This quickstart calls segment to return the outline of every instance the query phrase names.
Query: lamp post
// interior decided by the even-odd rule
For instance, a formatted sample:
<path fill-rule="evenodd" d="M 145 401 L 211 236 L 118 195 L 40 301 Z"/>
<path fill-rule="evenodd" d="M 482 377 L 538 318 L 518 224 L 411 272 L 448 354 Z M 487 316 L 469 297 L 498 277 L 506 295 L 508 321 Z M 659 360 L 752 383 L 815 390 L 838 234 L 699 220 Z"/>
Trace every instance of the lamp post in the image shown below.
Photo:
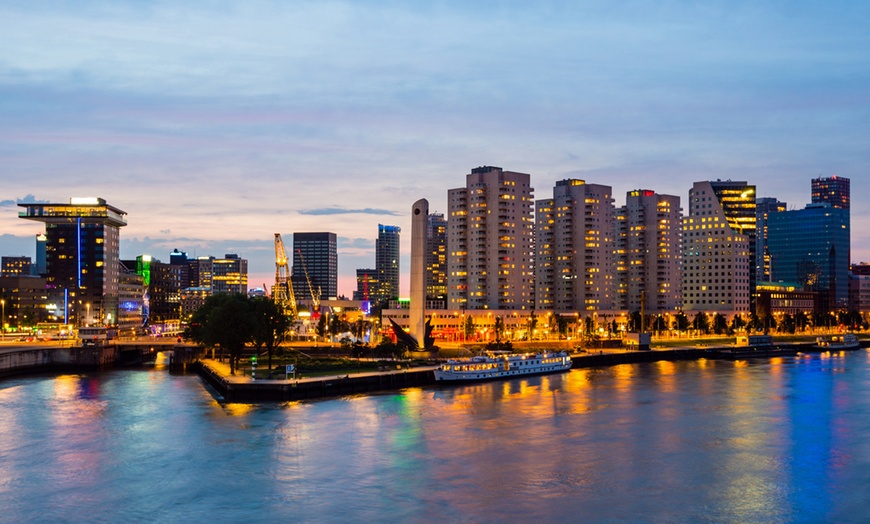
<path fill-rule="evenodd" d="M 2 328 L 3 337 L 5 340 L 5 299 L 0 299 L 0 304 L 2 304 L 2 318 L 0 318 L 0 328 Z"/>

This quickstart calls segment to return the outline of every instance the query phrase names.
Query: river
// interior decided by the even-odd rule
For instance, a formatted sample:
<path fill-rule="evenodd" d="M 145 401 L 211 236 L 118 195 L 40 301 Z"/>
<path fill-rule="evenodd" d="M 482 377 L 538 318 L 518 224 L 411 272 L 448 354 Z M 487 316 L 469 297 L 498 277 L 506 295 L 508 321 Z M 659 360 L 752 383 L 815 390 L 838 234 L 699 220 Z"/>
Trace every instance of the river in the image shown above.
<path fill-rule="evenodd" d="M 306 522 L 800 522 L 866 522 L 870 516 L 870 353 L 863 351 L 754 361 L 663 362 L 576 370 L 561 374 L 470 385 L 410 389 L 384 394 L 278 404 L 222 404 L 196 376 L 174 376 L 159 368 L 76 375 L 23 377 L 0 380 L 0 522 L 259 522 L 287 520 Z"/>

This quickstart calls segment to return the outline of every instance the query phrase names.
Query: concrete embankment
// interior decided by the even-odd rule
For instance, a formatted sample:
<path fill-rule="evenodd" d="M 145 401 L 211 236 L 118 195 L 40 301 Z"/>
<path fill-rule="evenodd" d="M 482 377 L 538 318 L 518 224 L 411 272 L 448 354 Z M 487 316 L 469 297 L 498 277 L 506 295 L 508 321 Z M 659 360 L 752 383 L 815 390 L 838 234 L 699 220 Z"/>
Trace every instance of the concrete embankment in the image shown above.
<path fill-rule="evenodd" d="M 289 380 L 263 380 L 253 381 L 249 378 L 237 375 L 229 376 L 223 367 L 212 361 L 202 361 L 190 368 L 197 370 L 202 378 L 228 402 L 290 401 L 322 398 L 402 389 L 408 387 L 417 387 L 434 383 L 434 375 L 431 368 L 421 369 L 408 369 L 395 371 L 336 376 L 319 379 Z"/>
<path fill-rule="evenodd" d="M 226 365 L 215 361 L 201 361 L 192 367 L 226 402 L 284 401 L 313 399 L 400 389 L 408 387 L 418 387 L 436 384 L 432 367 L 382 372 L 375 372 L 324 378 L 308 378 L 301 380 L 264 380 L 252 381 L 249 377 L 241 375 L 230 375 Z M 685 349 L 672 350 L 603 352 L 572 357 L 574 369 L 660 361 L 697 360 L 703 358 L 727 358 L 711 350 Z"/>
<path fill-rule="evenodd" d="M 116 351 L 114 347 L 96 348 L 68 347 L 43 347 L 39 348 L 21 348 L 0 352 L 0 376 L 8 376 L 38 373 L 69 373 L 90 371 L 112 366 L 116 359 Z"/>

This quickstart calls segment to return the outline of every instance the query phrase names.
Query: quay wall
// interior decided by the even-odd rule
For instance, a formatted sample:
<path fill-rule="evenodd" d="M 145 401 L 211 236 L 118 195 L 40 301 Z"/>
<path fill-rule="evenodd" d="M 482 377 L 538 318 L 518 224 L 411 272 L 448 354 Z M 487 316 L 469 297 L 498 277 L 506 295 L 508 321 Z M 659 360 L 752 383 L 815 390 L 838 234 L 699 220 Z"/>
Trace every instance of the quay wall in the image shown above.
<path fill-rule="evenodd" d="M 93 348 L 74 347 L 64 348 L 24 348 L 13 351 L 5 351 L 0 354 L 0 376 L 8 376 L 24 374 L 47 372 L 80 372 L 100 369 L 114 365 L 117 357 L 117 348 L 112 346 Z"/>

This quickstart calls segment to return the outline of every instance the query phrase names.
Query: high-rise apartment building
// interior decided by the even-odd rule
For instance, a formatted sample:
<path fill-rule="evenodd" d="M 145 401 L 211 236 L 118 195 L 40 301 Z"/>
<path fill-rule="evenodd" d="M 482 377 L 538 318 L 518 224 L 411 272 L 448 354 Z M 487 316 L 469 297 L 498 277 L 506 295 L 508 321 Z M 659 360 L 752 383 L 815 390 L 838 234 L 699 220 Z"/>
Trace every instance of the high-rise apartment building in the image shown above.
<path fill-rule="evenodd" d="M 102 198 L 71 198 L 69 204 L 48 204 L 26 203 L 18 204 L 24 209 L 18 216 L 23 219 L 45 222 L 46 232 L 46 278 L 49 295 L 57 310 L 67 312 L 66 321 L 77 324 L 83 320 L 86 311 L 90 311 L 95 323 L 115 324 L 118 318 L 119 284 L 119 229 L 126 225 L 125 212 L 108 204 Z"/>
<path fill-rule="evenodd" d="M 850 179 L 834 175 L 830 177 L 819 177 L 811 180 L 811 203 L 829 203 L 833 208 L 850 209 Z"/>
<path fill-rule="evenodd" d="M 239 257 L 237 254 L 226 254 L 223 259 L 219 259 L 215 258 L 212 262 L 213 271 L 211 284 L 212 294 L 241 294 L 246 295 L 248 290 L 248 277 L 247 260 Z"/>
<path fill-rule="evenodd" d="M 184 289 L 192 286 L 190 277 L 191 271 L 190 264 L 191 266 L 191 260 L 186 252 L 179 251 L 177 248 L 170 253 L 169 260 L 169 265 L 176 266 L 179 268 L 180 276 L 180 288 Z"/>
<path fill-rule="evenodd" d="M 637 190 L 628 192 L 625 206 L 617 210 L 617 241 L 616 258 L 618 285 L 618 309 L 634 312 L 642 309 L 648 314 L 659 314 L 682 309 L 681 272 L 682 238 L 682 217 L 679 196 L 657 194 L 650 190 Z"/>
<path fill-rule="evenodd" d="M 803 210 L 794 210 L 771 214 L 768 221 L 770 258 L 773 281 L 792 283 L 802 286 L 806 291 L 816 291 L 822 293 L 822 309 L 829 310 L 847 307 L 849 294 L 850 244 L 849 209 L 832 207 L 828 202 L 808 204 Z"/>
<path fill-rule="evenodd" d="M 536 201 L 535 308 L 560 312 L 613 309 L 616 303 L 615 260 L 614 256 L 616 236 L 614 203 L 611 186 L 590 184 L 578 179 L 559 180 L 553 189 L 553 198 Z"/>
<path fill-rule="evenodd" d="M 770 254 L 768 242 L 769 233 L 768 224 L 769 216 L 774 213 L 786 211 L 787 207 L 785 202 L 780 202 L 778 199 L 769 197 L 761 197 L 756 200 L 756 235 L 755 264 L 756 282 L 770 282 L 772 278 L 770 266 Z"/>
<path fill-rule="evenodd" d="M 498 167 L 484 166 L 473 169 L 466 177 L 466 187 L 448 190 L 448 307 L 452 309 L 496 309 L 519 310 L 532 308 L 534 303 L 533 290 L 534 279 L 533 258 L 534 225 L 532 216 L 533 194 L 529 174 L 507 171 Z"/>
<path fill-rule="evenodd" d="M 378 286 L 376 294 L 376 298 L 379 302 L 398 298 L 399 294 L 400 274 L 400 227 L 378 224 L 378 237 L 376 241 L 376 255 L 375 265 L 378 275 Z"/>
<path fill-rule="evenodd" d="M 296 300 L 312 300 L 312 289 L 323 299 L 333 298 L 337 297 L 338 266 L 337 259 L 337 243 L 335 233 L 325 232 L 303 232 L 293 234 L 293 245 L 291 279 Z"/>
<path fill-rule="evenodd" d="M 755 232 L 755 187 L 743 182 L 704 181 L 695 183 L 689 193 L 689 214 L 683 220 L 683 309 L 689 311 L 706 311 L 727 314 L 748 314 L 752 307 L 752 296 L 755 280 L 754 260 Z"/>
<path fill-rule="evenodd" d="M 428 217 L 425 263 L 425 292 L 428 300 L 441 300 L 446 307 L 447 291 L 447 236 L 448 226 L 447 221 L 443 213 L 430 213 Z"/>

